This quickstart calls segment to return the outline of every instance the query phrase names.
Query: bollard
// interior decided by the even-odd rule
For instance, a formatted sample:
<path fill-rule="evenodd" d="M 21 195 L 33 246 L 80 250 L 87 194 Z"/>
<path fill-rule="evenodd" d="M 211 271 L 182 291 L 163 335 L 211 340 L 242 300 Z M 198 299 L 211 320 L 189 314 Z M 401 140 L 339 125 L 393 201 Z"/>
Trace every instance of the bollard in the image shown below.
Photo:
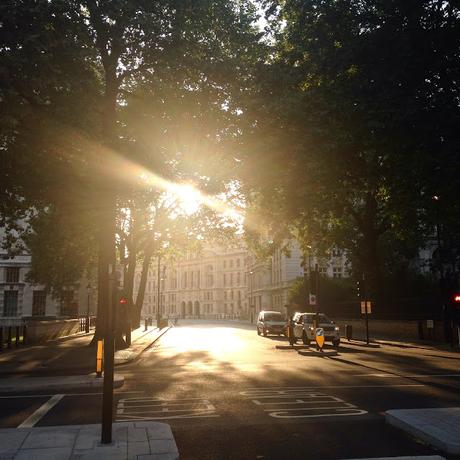
<path fill-rule="evenodd" d="M 97 343 L 97 347 L 96 366 L 96 377 L 100 378 L 102 377 L 103 357 L 103 341 L 98 339 Z"/>
<path fill-rule="evenodd" d="M 149 319 L 145 318 L 145 329 L 143 330 L 147 331 L 148 329 L 148 320 Z"/>
<path fill-rule="evenodd" d="M 346 336 L 347 340 L 352 340 L 352 325 L 347 325 L 345 326 Z"/>
<path fill-rule="evenodd" d="M 16 326 L 15 341 L 15 346 L 18 347 L 19 347 L 20 335 L 20 326 Z"/>
<path fill-rule="evenodd" d="M 11 326 L 8 326 L 8 330 L 7 345 L 8 349 L 11 349 L 12 347 L 12 330 Z"/>
<path fill-rule="evenodd" d="M 23 326 L 23 340 L 22 342 L 24 346 L 26 344 L 27 330 L 27 326 L 25 323 Z"/>

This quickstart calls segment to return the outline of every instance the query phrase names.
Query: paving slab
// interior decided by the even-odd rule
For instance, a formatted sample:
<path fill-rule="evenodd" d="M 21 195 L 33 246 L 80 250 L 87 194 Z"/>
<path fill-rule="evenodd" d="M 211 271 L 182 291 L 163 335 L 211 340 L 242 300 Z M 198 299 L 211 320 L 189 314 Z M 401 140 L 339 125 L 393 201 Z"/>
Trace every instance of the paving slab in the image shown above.
<path fill-rule="evenodd" d="M 385 412 L 385 418 L 386 422 L 409 433 L 446 453 L 456 455 L 460 455 L 460 407 L 452 407 L 450 408 L 411 409 L 391 410 Z"/>
<path fill-rule="evenodd" d="M 113 424 L 112 444 L 103 445 L 100 443 L 101 433 L 101 425 L 77 425 L 46 427 L 0 429 L 0 459 L 69 460 L 102 460 L 106 459 L 115 460 L 135 460 L 139 459 L 150 460 L 177 460 L 180 456 L 170 426 L 166 424 L 152 421 L 144 421 L 140 426 L 135 422 L 117 422 Z"/>
<path fill-rule="evenodd" d="M 434 456 L 410 456 L 388 457 L 368 458 L 356 459 L 346 459 L 349 460 L 446 460 L 445 458 L 437 455 L 432 455 Z"/>
<path fill-rule="evenodd" d="M 96 374 L 90 374 L 88 375 L 60 376 L 52 377 L 34 377 L 7 379 L 0 379 L 0 394 L 9 393 L 40 391 L 60 391 L 82 389 L 93 389 L 102 388 L 103 384 L 103 378 L 96 377 Z M 116 374 L 114 376 L 114 388 L 118 388 L 124 385 L 124 376 Z"/>

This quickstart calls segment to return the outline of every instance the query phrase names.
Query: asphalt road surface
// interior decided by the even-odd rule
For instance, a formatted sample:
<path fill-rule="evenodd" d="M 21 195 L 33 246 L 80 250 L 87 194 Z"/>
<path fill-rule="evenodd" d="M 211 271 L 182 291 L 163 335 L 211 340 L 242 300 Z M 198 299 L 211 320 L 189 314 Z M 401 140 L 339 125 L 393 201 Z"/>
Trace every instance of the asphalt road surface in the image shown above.
<path fill-rule="evenodd" d="M 460 354 L 417 348 L 401 348 L 386 346 L 371 348 L 343 343 L 336 356 L 320 356 L 302 345 L 292 350 L 283 337 L 258 337 L 254 327 L 236 323 L 215 323 L 203 321 L 182 321 L 179 325 L 167 332 L 159 342 L 134 363 L 117 368 L 117 372 L 125 375 L 126 383 L 115 395 L 115 418 L 120 421 L 152 419 L 169 423 L 172 427 L 182 459 L 206 460 L 225 459 L 337 459 L 436 454 L 434 450 L 403 433 L 385 424 L 383 412 L 392 409 L 460 406 Z M 100 422 L 101 393 L 76 393 L 69 394 L 12 395 L 0 398 L 0 427 L 65 425 Z"/>

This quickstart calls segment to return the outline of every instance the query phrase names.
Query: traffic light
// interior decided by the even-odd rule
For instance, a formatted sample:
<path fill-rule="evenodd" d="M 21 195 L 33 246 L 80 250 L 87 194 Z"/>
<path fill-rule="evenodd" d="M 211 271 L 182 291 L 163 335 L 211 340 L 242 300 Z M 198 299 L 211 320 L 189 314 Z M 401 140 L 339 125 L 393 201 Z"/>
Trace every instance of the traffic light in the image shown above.
<path fill-rule="evenodd" d="M 121 296 L 119 299 L 119 304 L 122 305 L 126 305 L 128 302 L 126 298 L 127 297 Z"/>
<path fill-rule="evenodd" d="M 456 308 L 460 308 L 460 292 L 456 292 L 452 295 L 451 299 L 453 304 Z"/>

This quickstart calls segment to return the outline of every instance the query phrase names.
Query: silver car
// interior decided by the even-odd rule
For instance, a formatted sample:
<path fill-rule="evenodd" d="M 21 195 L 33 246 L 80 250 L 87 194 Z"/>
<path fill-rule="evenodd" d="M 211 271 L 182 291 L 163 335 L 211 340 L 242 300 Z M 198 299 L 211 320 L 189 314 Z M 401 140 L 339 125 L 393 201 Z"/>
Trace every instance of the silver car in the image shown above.
<path fill-rule="evenodd" d="M 281 312 L 275 311 L 260 311 L 257 322 L 257 334 L 266 336 L 269 334 L 275 334 L 279 336 L 285 332 L 286 323 L 285 319 Z"/>
<path fill-rule="evenodd" d="M 315 336 L 316 332 L 314 328 L 314 321 L 316 313 L 303 312 L 301 313 L 295 313 L 293 318 L 294 324 L 294 336 L 295 340 L 302 339 L 303 343 L 307 345 L 316 340 Z M 331 341 L 334 347 L 338 347 L 340 343 L 340 328 L 323 313 L 318 313 L 318 321 L 317 328 L 322 328 L 324 332 L 325 341 Z"/>

